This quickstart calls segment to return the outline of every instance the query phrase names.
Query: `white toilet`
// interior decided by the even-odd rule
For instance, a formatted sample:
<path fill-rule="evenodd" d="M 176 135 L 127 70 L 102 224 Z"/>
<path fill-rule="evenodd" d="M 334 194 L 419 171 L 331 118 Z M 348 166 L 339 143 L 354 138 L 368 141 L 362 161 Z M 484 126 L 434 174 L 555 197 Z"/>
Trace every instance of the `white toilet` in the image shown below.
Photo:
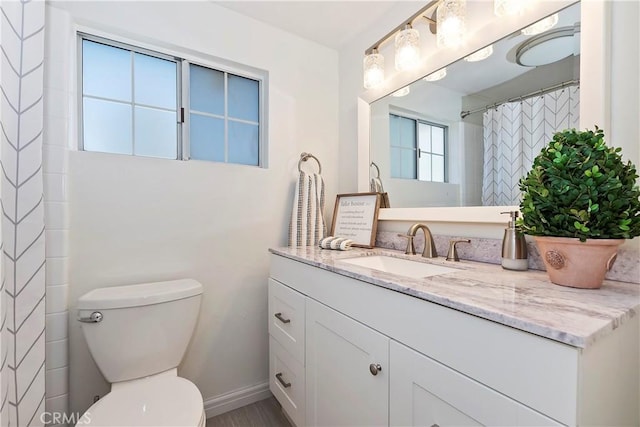
<path fill-rule="evenodd" d="M 80 419 L 77 425 L 106 426 L 178 426 L 203 427 L 206 421 L 201 394 L 195 385 L 186 379 L 177 376 L 177 368 L 184 355 L 197 321 L 203 285 L 192 279 L 179 280 L 95 289 L 80 297 L 77 304 L 78 317 L 92 357 L 107 381 L 111 383 L 111 391 L 91 406 Z"/>

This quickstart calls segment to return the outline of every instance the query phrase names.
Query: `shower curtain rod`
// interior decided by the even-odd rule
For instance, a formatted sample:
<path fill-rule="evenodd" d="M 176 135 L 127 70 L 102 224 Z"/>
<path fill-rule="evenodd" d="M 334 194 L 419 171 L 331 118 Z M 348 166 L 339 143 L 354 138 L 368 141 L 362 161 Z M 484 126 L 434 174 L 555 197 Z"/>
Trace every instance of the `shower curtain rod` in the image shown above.
<path fill-rule="evenodd" d="M 576 86 L 580 84 L 580 79 L 575 79 L 558 84 L 542 89 L 523 95 L 498 102 L 478 108 L 472 110 L 464 111 L 460 113 L 461 118 L 463 119 L 472 114 L 486 111 L 492 108 L 495 108 L 505 103 L 517 101 L 522 101 L 522 100 L 541 95 L 563 88 L 572 86 Z"/>

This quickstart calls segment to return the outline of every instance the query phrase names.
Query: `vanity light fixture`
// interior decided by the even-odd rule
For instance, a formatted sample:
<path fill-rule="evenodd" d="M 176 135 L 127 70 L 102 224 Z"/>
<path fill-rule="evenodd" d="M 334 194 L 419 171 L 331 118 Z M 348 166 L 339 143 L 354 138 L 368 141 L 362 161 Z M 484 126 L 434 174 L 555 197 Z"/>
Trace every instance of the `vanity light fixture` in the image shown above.
<path fill-rule="evenodd" d="M 523 29 L 521 34 L 528 35 L 536 35 L 547 31 L 555 26 L 558 22 L 558 14 L 556 13 L 535 23 L 530 26 Z"/>
<path fill-rule="evenodd" d="M 447 76 L 447 72 L 446 67 L 443 68 L 430 74 L 422 79 L 428 82 L 432 82 L 440 80 Z"/>
<path fill-rule="evenodd" d="M 418 19 L 424 19 L 434 25 L 437 23 L 431 18 L 435 9 L 442 0 L 431 0 L 428 4 L 415 13 L 365 51 L 365 57 L 363 63 L 364 67 L 364 86 L 367 90 L 381 85 L 384 79 L 384 57 L 378 52 L 382 45 L 393 37 L 395 38 L 395 68 L 400 71 L 408 70 L 416 67 L 420 61 L 420 32 L 412 28 L 413 22 Z"/>
<path fill-rule="evenodd" d="M 408 95 L 410 92 L 410 87 L 408 86 L 406 86 L 392 93 L 391 96 L 396 97 L 402 97 Z"/>
<path fill-rule="evenodd" d="M 442 0 L 437 9 L 436 17 L 437 25 L 437 44 L 439 48 L 448 47 L 458 47 L 464 43 L 466 36 L 466 0 Z"/>
<path fill-rule="evenodd" d="M 464 60 L 468 62 L 477 62 L 486 59 L 493 54 L 493 45 L 489 45 L 465 57 Z"/>
<path fill-rule="evenodd" d="M 528 4 L 532 0 L 494 0 L 494 11 L 495 15 L 499 17 L 510 16 L 522 15 L 524 12 Z"/>
<path fill-rule="evenodd" d="M 418 31 L 412 28 L 411 24 L 409 22 L 403 30 L 397 33 L 395 37 L 395 68 L 399 71 L 406 71 L 414 68 L 419 64 L 420 56 L 420 49 L 419 45 L 420 39 L 420 35 Z"/>
<path fill-rule="evenodd" d="M 364 88 L 369 89 L 380 86 L 384 81 L 384 56 L 378 52 L 378 48 L 374 48 L 370 54 L 366 55 L 363 62 L 364 74 Z"/>

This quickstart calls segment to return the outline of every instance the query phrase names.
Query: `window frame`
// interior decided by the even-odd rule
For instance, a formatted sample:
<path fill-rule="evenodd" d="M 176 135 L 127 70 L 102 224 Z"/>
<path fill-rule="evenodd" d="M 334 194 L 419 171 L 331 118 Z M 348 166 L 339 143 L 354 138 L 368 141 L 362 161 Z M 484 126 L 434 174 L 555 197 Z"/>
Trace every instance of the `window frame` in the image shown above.
<path fill-rule="evenodd" d="M 414 121 L 415 130 L 415 136 L 411 150 L 414 152 L 415 178 L 407 178 L 390 176 L 393 179 L 402 179 L 413 180 L 421 182 L 444 183 L 449 183 L 448 171 L 449 167 L 448 162 L 449 125 L 443 123 L 439 123 L 423 117 L 417 113 L 402 111 L 393 108 L 389 110 L 389 116 L 394 116 Z M 444 181 L 422 180 L 419 179 L 420 173 L 420 163 L 419 161 L 421 152 L 432 155 L 442 156 L 444 165 Z M 421 150 L 419 143 L 419 124 L 421 123 L 429 126 L 443 129 L 443 154 L 434 153 L 430 151 Z M 390 149 L 389 156 L 391 156 L 391 148 L 393 147 L 405 150 L 410 150 L 409 148 L 393 145 L 389 140 L 389 145 Z"/>
<path fill-rule="evenodd" d="M 102 154 L 137 156 L 163 160 L 172 160 L 193 161 L 240 166 L 250 166 L 264 169 L 268 168 L 268 95 L 269 75 L 267 71 L 188 49 L 159 42 L 151 44 L 125 38 L 95 30 L 78 27 L 76 31 L 77 89 L 77 149 L 84 152 L 83 81 L 82 41 L 86 40 L 158 58 L 172 61 L 177 63 L 176 73 L 177 115 L 176 119 L 178 127 L 176 144 L 177 158 L 173 159 L 132 154 L 102 152 Z M 258 81 L 258 165 L 250 165 L 227 161 L 228 150 L 227 115 L 225 110 L 225 162 L 207 160 L 191 159 L 189 146 L 190 106 L 189 68 L 191 64 L 225 73 L 225 106 L 228 95 L 226 84 L 228 74 Z M 100 152 L 88 151 L 96 154 Z"/>
<path fill-rule="evenodd" d="M 416 119 L 416 137 L 417 165 L 416 169 L 418 177 L 416 179 L 423 182 L 448 183 L 448 134 L 449 126 L 421 119 Z M 431 151 L 422 150 L 419 145 L 420 140 L 419 135 L 419 124 L 430 126 L 431 130 L 431 136 L 433 136 L 433 127 L 443 129 L 443 150 L 442 154 L 436 153 L 431 148 Z M 419 180 L 420 169 L 419 165 L 422 152 L 431 156 L 431 178 L 433 178 L 433 156 L 438 156 L 443 158 L 443 181 L 425 180 Z M 433 143 L 431 145 L 433 148 Z"/>

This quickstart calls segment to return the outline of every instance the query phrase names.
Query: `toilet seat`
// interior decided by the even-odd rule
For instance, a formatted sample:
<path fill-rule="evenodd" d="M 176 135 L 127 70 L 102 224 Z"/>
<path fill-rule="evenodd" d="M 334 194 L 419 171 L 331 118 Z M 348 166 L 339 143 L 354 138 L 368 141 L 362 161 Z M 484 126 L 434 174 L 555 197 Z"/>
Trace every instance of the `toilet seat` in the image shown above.
<path fill-rule="evenodd" d="M 197 387 L 189 381 L 183 378 L 175 376 L 159 376 L 140 379 L 121 384 L 90 407 L 80 419 L 78 426 L 163 426 L 198 427 L 204 425 L 203 399 Z"/>

